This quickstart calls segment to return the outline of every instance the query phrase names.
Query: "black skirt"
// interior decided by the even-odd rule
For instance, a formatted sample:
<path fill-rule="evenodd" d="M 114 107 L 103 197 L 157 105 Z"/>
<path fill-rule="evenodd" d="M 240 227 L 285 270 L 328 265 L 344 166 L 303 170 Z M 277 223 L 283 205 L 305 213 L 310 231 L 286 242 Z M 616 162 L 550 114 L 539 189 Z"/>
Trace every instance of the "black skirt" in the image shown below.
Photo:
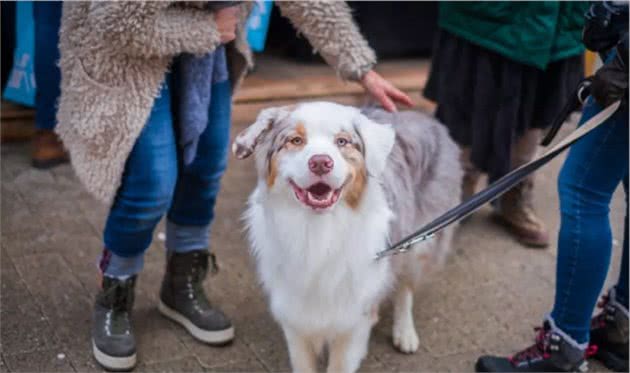
<path fill-rule="evenodd" d="M 436 37 L 430 75 L 424 92 L 424 96 L 438 103 L 436 117 L 448 127 L 451 135 L 462 147 L 471 147 L 471 159 L 474 165 L 489 176 L 490 182 L 509 172 L 512 144 L 526 129 L 547 127 L 560 110 L 583 76 L 583 56 L 579 55 L 552 62 L 543 70 L 511 60 L 487 49 L 471 43 L 444 30 L 440 30 Z"/>

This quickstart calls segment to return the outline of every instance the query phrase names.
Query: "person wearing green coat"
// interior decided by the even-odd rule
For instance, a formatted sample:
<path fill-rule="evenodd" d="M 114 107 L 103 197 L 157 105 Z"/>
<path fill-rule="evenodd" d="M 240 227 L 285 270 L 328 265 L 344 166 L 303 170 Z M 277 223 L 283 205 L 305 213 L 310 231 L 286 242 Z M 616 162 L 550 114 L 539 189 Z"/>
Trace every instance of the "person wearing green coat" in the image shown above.
<path fill-rule="evenodd" d="M 544 129 L 551 121 L 583 76 L 583 46 L 581 42 L 581 33 L 588 4 L 584 2 L 535 2 L 481 1 L 477 2 L 440 2 L 439 7 L 439 29 L 434 48 L 431 71 L 424 95 L 437 103 L 436 115 L 449 129 L 451 135 L 462 147 L 462 163 L 465 170 L 463 185 L 463 200 L 474 194 L 481 174 L 486 172 L 490 183 L 511 170 L 533 159 Z M 532 202 L 533 178 L 529 178 L 502 196 L 494 206 L 497 219 L 523 244 L 534 247 L 546 247 L 549 243 L 549 235 L 544 223 L 536 215 Z"/>

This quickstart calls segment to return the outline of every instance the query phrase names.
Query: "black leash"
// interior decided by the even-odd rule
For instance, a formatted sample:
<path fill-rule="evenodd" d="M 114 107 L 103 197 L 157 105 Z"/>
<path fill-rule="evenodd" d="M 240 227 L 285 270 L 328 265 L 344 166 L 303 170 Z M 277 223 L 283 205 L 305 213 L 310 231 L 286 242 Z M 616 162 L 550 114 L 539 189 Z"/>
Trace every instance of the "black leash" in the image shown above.
<path fill-rule="evenodd" d="M 562 125 L 564 123 L 571 113 L 579 109 L 586 100 L 590 94 L 590 90 L 592 81 L 592 77 L 589 77 L 582 80 L 574 92 L 569 97 L 568 101 L 556 117 L 554 118 L 546 135 L 541 142 L 541 146 L 548 146 L 556 136 Z"/>
<path fill-rule="evenodd" d="M 490 202 L 499 197 L 532 173 L 550 161 L 592 130 L 607 120 L 619 107 L 621 101 L 617 101 L 598 113 L 553 147 L 536 159 L 510 172 L 494 182 L 485 189 L 477 193 L 466 201 L 448 211 L 412 234 L 406 237 L 386 250 L 379 252 L 376 256 L 376 260 L 409 251 L 416 243 L 430 239 L 434 234 L 451 224 L 469 215 L 486 203 Z M 577 109 L 588 95 L 590 86 L 590 79 L 585 79 L 578 87 L 575 93 L 556 118 L 542 143 L 546 145 L 550 143 L 557 133 L 564 122 L 573 111 Z"/>

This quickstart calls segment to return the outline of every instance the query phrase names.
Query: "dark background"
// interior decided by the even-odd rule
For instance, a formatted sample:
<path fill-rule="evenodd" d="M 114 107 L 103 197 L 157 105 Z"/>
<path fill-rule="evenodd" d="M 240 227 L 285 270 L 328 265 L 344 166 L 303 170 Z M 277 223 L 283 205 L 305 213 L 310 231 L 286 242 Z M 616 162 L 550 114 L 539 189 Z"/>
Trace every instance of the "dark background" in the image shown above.
<path fill-rule="evenodd" d="M 430 56 L 434 33 L 437 26 L 437 2 L 375 1 L 377 2 L 350 2 L 354 17 L 362 32 L 376 52 L 380 60 L 395 58 L 416 57 L 426 57 Z M 274 6 L 267 38 L 266 48 L 264 52 L 293 59 L 302 62 L 320 62 L 321 58 L 313 53 L 312 48 L 304 38 L 298 35 L 287 19 L 281 16 L 278 8 Z M 2 88 L 4 88 L 13 60 L 13 51 L 15 43 L 15 2 L 1 1 L 1 18 L 2 34 L 1 47 Z"/>
<path fill-rule="evenodd" d="M 385 59 L 411 57 L 426 57 L 430 56 L 433 41 L 433 37 L 437 27 L 437 2 L 433 1 L 429 2 L 377 1 L 373 2 L 349 2 L 355 19 L 362 33 L 366 38 L 381 60 Z M 287 19 L 281 16 L 278 8 L 274 6 L 267 38 L 265 53 L 277 54 L 307 62 L 321 61 L 320 57 L 312 54 L 312 48 L 304 38 L 298 35 Z"/>

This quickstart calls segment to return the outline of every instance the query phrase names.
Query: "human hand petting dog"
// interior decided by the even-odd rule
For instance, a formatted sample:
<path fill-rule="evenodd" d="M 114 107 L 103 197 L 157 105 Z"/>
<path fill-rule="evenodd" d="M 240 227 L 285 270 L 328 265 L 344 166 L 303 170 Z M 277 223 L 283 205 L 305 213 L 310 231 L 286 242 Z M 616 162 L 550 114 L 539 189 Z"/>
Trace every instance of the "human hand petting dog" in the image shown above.
<path fill-rule="evenodd" d="M 413 102 L 409 96 L 395 87 L 393 85 L 374 70 L 370 70 L 361 78 L 360 83 L 368 93 L 382 105 L 384 109 L 390 112 L 398 111 L 395 102 L 397 102 L 405 106 L 409 107 L 413 106 Z"/>

